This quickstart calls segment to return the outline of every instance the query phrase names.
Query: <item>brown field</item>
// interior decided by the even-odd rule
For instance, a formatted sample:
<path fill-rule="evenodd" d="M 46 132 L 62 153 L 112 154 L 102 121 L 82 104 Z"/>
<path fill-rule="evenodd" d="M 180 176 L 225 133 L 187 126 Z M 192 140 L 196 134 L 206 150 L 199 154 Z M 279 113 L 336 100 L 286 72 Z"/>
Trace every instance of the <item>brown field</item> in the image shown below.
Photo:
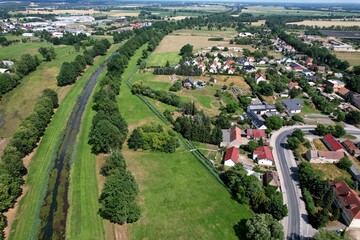
<path fill-rule="evenodd" d="M 81 10 L 67 9 L 61 10 L 57 10 L 39 9 L 29 9 L 25 11 L 10 12 L 13 13 L 32 14 L 63 14 L 67 13 L 72 14 L 95 14 L 100 13 L 102 12 L 93 9 Z"/>
<path fill-rule="evenodd" d="M 306 21 L 287 23 L 289 24 L 294 25 L 298 25 L 315 26 L 322 27 L 339 26 L 360 26 L 360 21 L 343 21 L 335 20 L 331 21 L 319 20 L 304 20 Z"/>
<path fill-rule="evenodd" d="M 256 22 L 252 22 L 251 25 L 254 26 L 260 26 L 265 25 L 266 20 L 259 20 Z"/>
<path fill-rule="evenodd" d="M 314 139 L 313 142 L 314 145 L 317 150 L 328 151 L 328 149 L 324 144 L 321 139 Z"/>
<path fill-rule="evenodd" d="M 339 169 L 335 164 L 329 163 L 325 163 L 327 164 L 312 164 L 312 165 L 314 168 L 315 169 L 323 172 L 324 174 L 324 178 L 327 179 L 333 180 L 339 178 L 344 178 L 351 179 L 351 175 L 345 170 Z"/>
<path fill-rule="evenodd" d="M 360 52 L 333 52 L 337 57 L 343 60 L 349 61 L 350 65 L 355 66 L 360 65 Z"/>
<path fill-rule="evenodd" d="M 198 36 L 186 36 L 188 37 L 172 35 L 167 35 L 161 42 L 157 48 L 156 49 L 154 53 L 175 52 L 179 52 L 182 46 L 187 45 L 185 44 L 190 44 L 194 46 L 194 50 L 199 49 L 205 48 L 213 46 L 217 46 L 221 45 L 222 46 L 228 43 L 227 41 L 208 41 L 208 37 Z"/>
<path fill-rule="evenodd" d="M 170 20 L 181 20 L 186 18 L 189 16 L 174 16 L 176 17 L 171 17 Z"/>

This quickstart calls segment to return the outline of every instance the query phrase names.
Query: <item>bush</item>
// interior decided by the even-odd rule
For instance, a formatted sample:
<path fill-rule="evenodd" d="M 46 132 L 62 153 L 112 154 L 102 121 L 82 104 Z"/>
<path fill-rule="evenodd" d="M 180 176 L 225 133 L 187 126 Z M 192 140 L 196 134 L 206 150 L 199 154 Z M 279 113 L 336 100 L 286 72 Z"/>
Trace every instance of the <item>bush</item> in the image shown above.
<path fill-rule="evenodd" d="M 347 170 L 352 166 L 352 162 L 348 157 L 345 157 L 341 158 L 339 162 L 337 164 L 338 167 L 342 169 Z"/>

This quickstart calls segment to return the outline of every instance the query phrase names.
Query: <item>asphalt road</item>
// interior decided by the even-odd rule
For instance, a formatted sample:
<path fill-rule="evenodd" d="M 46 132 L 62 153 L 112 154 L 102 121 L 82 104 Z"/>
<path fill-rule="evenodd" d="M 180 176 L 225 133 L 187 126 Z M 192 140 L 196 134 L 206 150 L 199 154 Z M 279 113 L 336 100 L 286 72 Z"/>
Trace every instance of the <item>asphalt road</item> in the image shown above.
<path fill-rule="evenodd" d="M 307 126 L 295 126 L 283 128 L 273 134 L 270 141 L 270 144 L 273 148 L 274 159 L 279 174 L 284 201 L 284 202 L 288 207 L 288 216 L 283 221 L 286 239 L 307 239 L 315 234 L 316 230 L 311 227 L 307 220 L 307 212 L 305 208 L 305 204 L 303 200 L 299 181 L 297 165 L 295 161 L 292 153 L 287 147 L 287 139 L 297 127 L 307 133 L 313 130 L 317 126 L 309 125 Z M 353 128 L 346 128 L 347 133 L 360 137 L 360 131 Z"/>

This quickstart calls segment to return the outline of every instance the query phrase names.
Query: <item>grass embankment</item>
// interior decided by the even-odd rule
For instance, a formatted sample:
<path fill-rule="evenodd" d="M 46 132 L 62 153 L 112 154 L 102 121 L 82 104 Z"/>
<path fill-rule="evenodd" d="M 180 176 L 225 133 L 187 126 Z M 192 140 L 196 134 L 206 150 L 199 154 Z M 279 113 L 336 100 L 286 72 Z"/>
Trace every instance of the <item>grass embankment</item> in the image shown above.
<path fill-rule="evenodd" d="M 57 58 L 50 62 L 42 62 L 37 70 L 24 77 L 19 85 L 4 96 L 2 106 L 0 113 L 0 119 L 3 123 L 0 128 L 0 136 L 7 140 L 11 137 L 18 127 L 23 119 L 32 112 L 33 109 L 37 100 L 41 95 L 43 90 L 46 88 L 50 88 L 56 90 L 59 96 L 60 102 L 69 89 L 71 87 L 65 87 L 61 88 L 56 86 L 57 84 L 56 77 L 58 74 L 61 66 L 64 61 L 73 61 L 78 53 L 74 51 L 72 46 L 60 46 L 55 48 Z M 5 146 L 0 146 L 0 150 Z M 1 54 L 3 54 L 2 49 L 0 50 Z M 18 56 L 22 56 L 20 52 Z M 20 44 L 19 47 L 23 45 Z"/>
<path fill-rule="evenodd" d="M 47 189 L 49 177 L 49 173 L 53 166 L 56 153 L 59 141 L 60 141 L 68 119 L 74 107 L 76 102 L 92 73 L 106 60 L 110 53 L 116 50 L 119 45 L 113 45 L 107 56 L 103 56 L 98 58 L 94 65 L 90 67 L 71 89 L 62 102 L 59 107 L 47 129 L 37 150 L 29 165 L 27 179 L 25 186 L 28 190 L 19 203 L 19 207 L 17 213 L 17 217 L 13 224 L 9 239 L 36 239 L 40 225 L 40 218 L 39 220 L 40 209 L 43 203 Z"/>
<path fill-rule="evenodd" d="M 91 97 L 87 105 L 82 118 L 81 126 L 77 141 L 74 147 L 75 151 L 71 159 L 70 182 L 69 189 L 69 205 L 66 230 L 66 239 L 111 239 L 106 234 L 103 220 L 97 213 L 99 208 L 99 204 L 98 200 L 99 196 L 98 181 L 99 174 L 96 169 L 96 155 L 92 154 L 90 145 L 88 144 L 89 134 L 91 128 L 93 116 L 95 115 L 95 111 L 92 110 L 93 98 Z M 97 92 L 97 86 L 93 92 Z M 104 72 L 99 78 L 100 78 L 106 73 Z"/>
<path fill-rule="evenodd" d="M 191 153 L 181 147 L 175 154 L 157 153 L 139 151 L 135 152 L 124 147 L 123 152 L 129 169 L 135 177 L 140 189 L 138 201 L 142 211 L 140 220 L 133 224 L 129 225 L 129 235 L 131 239 L 194 239 L 198 238 L 205 239 L 237 239 L 233 226 L 242 219 L 250 217 L 252 213 L 246 206 L 242 206 L 232 199 L 229 192 L 195 159 Z M 129 88 L 123 83 L 118 100 L 120 110 L 129 125 L 129 130 L 143 124 L 151 122 L 162 123 L 140 99 L 132 94 Z M 124 82 L 136 70 L 136 61 L 141 55 L 142 47 L 129 62 L 128 67 L 123 76 Z"/>

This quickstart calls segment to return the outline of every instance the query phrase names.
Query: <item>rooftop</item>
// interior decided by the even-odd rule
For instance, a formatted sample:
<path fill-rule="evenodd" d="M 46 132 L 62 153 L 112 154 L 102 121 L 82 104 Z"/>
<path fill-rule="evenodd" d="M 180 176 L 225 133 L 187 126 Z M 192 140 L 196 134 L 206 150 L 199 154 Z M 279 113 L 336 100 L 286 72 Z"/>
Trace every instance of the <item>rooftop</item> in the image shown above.
<path fill-rule="evenodd" d="M 301 110 L 301 106 L 303 103 L 303 101 L 299 99 L 291 99 L 287 100 L 282 100 L 282 102 L 286 108 L 290 109 L 288 110 L 293 110 L 298 111 L 296 110 Z"/>
<path fill-rule="evenodd" d="M 360 219 L 360 199 L 358 194 L 352 189 L 342 180 L 338 181 L 330 181 L 331 185 L 335 188 L 335 192 L 343 206 L 348 212 L 351 216 L 351 217 L 356 219 Z"/>
<path fill-rule="evenodd" d="M 324 141 L 332 148 L 331 150 L 335 151 L 343 149 L 342 145 L 337 141 L 335 137 L 330 134 L 326 134 L 325 136 L 324 134 L 323 141 Z"/>
<path fill-rule="evenodd" d="M 228 149 L 225 154 L 224 161 L 231 160 L 235 163 L 239 162 L 238 161 L 239 155 L 239 151 L 236 147 L 232 147 Z"/>
<path fill-rule="evenodd" d="M 272 161 L 273 161 L 273 157 L 272 152 L 270 148 L 265 146 L 258 146 L 254 151 L 253 153 L 257 155 L 257 159 L 259 160 L 264 159 L 268 159 Z"/>

